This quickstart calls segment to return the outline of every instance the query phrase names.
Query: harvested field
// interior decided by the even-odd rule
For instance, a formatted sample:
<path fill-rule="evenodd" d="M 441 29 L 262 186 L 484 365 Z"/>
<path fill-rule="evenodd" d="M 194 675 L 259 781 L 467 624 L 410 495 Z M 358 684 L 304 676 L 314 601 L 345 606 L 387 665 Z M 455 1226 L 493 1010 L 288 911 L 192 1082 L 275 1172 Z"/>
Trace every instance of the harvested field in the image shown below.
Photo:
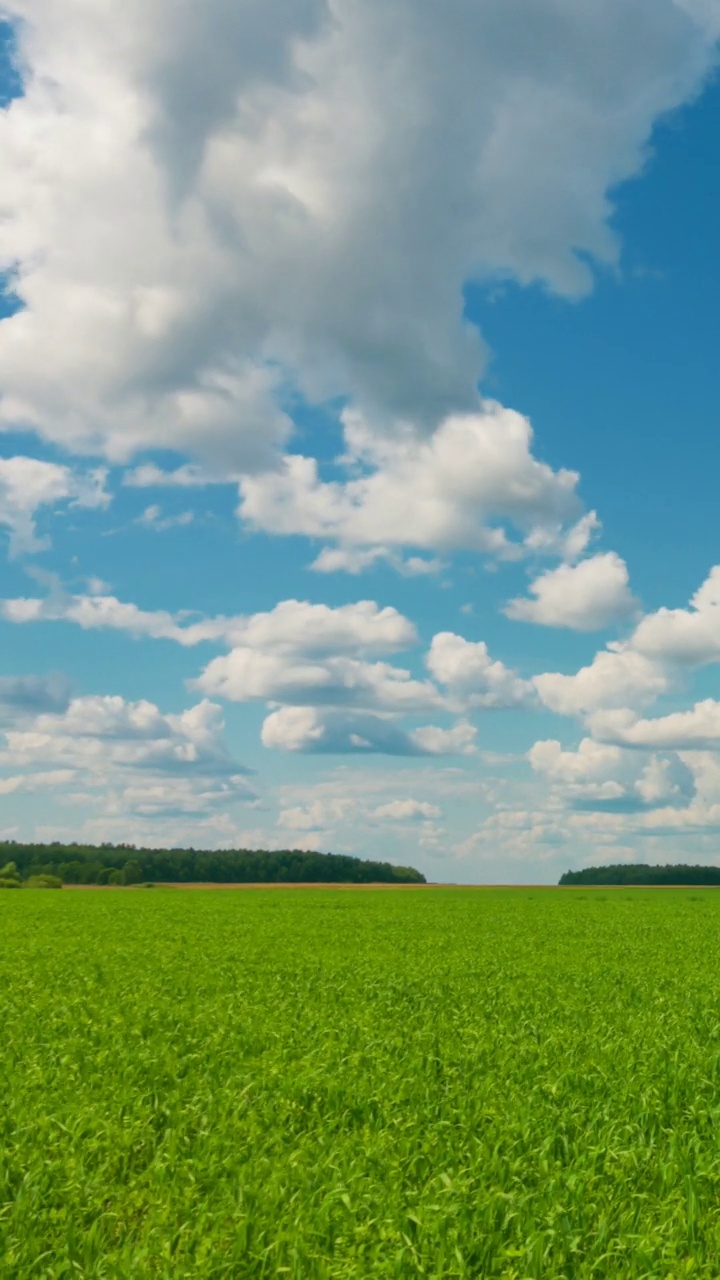
<path fill-rule="evenodd" d="M 323 1280 L 420 1277 L 578 1278 L 717 1277 L 720 1252 L 720 1019 L 718 1011 L 720 897 L 711 892 L 469 890 L 356 894 L 334 889 L 229 894 L 20 892 L 0 895 L 0 1024 L 5 1072 L 0 1128 L 0 1275 L 9 1277 L 305 1278 Z"/>

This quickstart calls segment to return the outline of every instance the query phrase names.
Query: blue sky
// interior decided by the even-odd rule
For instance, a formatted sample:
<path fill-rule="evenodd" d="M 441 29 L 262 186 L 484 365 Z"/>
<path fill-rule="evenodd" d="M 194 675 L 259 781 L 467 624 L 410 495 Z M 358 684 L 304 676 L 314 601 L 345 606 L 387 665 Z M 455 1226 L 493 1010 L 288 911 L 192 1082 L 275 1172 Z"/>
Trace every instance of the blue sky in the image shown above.
<path fill-rule="evenodd" d="M 224 0 L 168 17 L 164 0 L 118 12 L 98 0 L 98 24 L 70 0 L 11 3 L 2 64 L 0 267 L 7 283 L 0 337 L 0 640 L 0 830 L 8 838 L 115 840 L 160 845 L 321 848 L 415 864 L 435 881 L 549 882 L 569 867 L 601 861 L 716 861 L 720 855 L 720 577 L 716 506 L 717 487 L 720 79 L 716 76 L 720 11 L 703 0 L 594 0 L 580 10 L 562 0 L 454 0 L 451 22 L 428 5 L 370 4 L 271 1 L 242 9 Z"/>

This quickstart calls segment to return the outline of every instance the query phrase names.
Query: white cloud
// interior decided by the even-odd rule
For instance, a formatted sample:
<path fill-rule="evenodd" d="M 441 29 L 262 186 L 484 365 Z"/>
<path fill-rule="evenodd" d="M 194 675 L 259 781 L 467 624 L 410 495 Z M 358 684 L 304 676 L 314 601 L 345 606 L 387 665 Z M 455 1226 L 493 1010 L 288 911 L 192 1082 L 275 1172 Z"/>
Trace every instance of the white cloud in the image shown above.
<path fill-rule="evenodd" d="M 692 598 L 688 609 L 672 609 L 662 608 L 642 619 L 630 641 L 636 650 L 658 660 L 691 666 L 720 661 L 720 566 L 714 566 L 705 581 Z"/>
<path fill-rule="evenodd" d="M 283 751 L 316 754 L 347 754 L 354 755 L 381 754 L 407 756 L 426 754 L 410 736 L 386 718 L 361 711 L 348 711 L 332 708 L 319 708 L 312 706 L 284 706 L 270 713 L 264 722 L 261 736 L 264 747 Z"/>
<path fill-rule="evenodd" d="M 239 477 L 227 473 L 215 474 L 211 471 L 192 464 L 185 464 L 171 471 L 165 471 L 152 462 L 129 470 L 124 473 L 122 482 L 124 486 L 139 488 L 166 487 L 202 487 L 212 484 L 221 484 L 234 485 Z"/>
<path fill-rule="evenodd" d="M 692 791 L 692 785 L 686 785 L 692 776 L 687 768 L 677 757 L 671 758 L 654 755 L 647 763 L 635 785 L 635 789 L 641 800 L 650 807 L 657 807 L 676 799 L 686 799 Z"/>
<path fill-rule="evenodd" d="M 599 713 L 606 710 L 616 713 L 607 723 L 621 723 L 623 713 L 629 725 L 635 721 L 634 711 L 649 705 L 663 694 L 678 686 L 685 674 L 705 664 L 720 661 L 720 566 L 714 566 L 686 609 L 661 608 L 643 617 L 626 642 L 613 642 L 596 654 L 591 663 L 573 674 L 545 673 L 535 676 L 533 682 L 544 704 L 552 710 L 564 715 L 582 715 Z M 587 561 L 570 570 L 562 569 L 546 575 L 548 579 L 563 582 L 565 575 L 577 573 Z M 595 716 L 593 723 L 596 727 L 605 722 Z M 530 601 L 517 603 L 534 605 Z"/>
<path fill-rule="evenodd" d="M 604 779 L 616 772 L 622 763 L 623 753 L 618 747 L 598 743 L 585 737 L 580 743 L 577 751 L 564 751 L 557 740 L 544 740 L 536 742 L 528 753 L 528 758 L 534 771 L 544 774 L 554 780 L 563 782 L 586 781 Z"/>
<path fill-rule="evenodd" d="M 421 821 L 427 824 L 441 816 L 443 810 L 439 805 L 409 797 L 387 801 L 371 809 L 355 794 L 338 795 L 326 794 L 321 785 L 320 793 L 306 803 L 283 807 L 278 817 L 278 826 L 294 832 L 307 832 L 314 831 L 337 835 L 338 829 L 349 824 L 387 823 L 398 824 Z"/>
<path fill-rule="evenodd" d="M 417 756 L 475 755 L 476 729 L 463 721 L 451 729 L 427 726 L 406 732 L 389 714 L 367 713 L 364 703 L 360 708 L 285 705 L 271 712 L 265 720 L 262 731 L 263 746 L 284 751 L 329 754 L 377 754 Z"/>
<path fill-rule="evenodd" d="M 123 602 L 113 596 L 101 593 L 70 595 L 59 584 L 55 584 L 48 598 L 21 597 L 0 601 L 0 612 L 5 620 L 17 624 L 26 624 L 42 621 L 58 621 L 71 622 L 86 630 L 119 630 L 133 637 L 143 637 L 172 640 L 182 645 L 194 645 L 202 640 L 222 638 L 227 620 L 215 620 L 204 623 L 182 625 L 182 618 L 161 610 L 143 610 L 133 603 Z"/>
<path fill-rule="evenodd" d="M 408 671 L 383 661 L 367 661 L 370 656 L 409 647 L 416 641 L 416 632 L 409 622 L 391 606 L 380 610 L 374 602 L 366 601 L 333 609 L 298 601 L 285 601 L 269 612 L 235 622 L 227 628 L 228 638 L 235 642 L 230 652 L 212 660 L 193 684 L 197 689 L 235 701 L 261 700 L 300 706 L 353 706 L 370 711 L 408 713 L 442 707 L 444 699 L 431 682 L 414 679 Z"/>
<path fill-rule="evenodd" d="M 670 804 L 687 804 L 694 790 L 692 775 L 685 764 L 676 756 L 645 755 L 636 751 L 628 751 L 618 746 L 584 738 L 575 751 L 562 750 L 560 742 L 549 740 L 536 742 L 528 753 L 528 759 L 534 771 L 550 780 L 560 801 L 577 807 L 602 810 L 603 807 L 629 813 Z"/>
<path fill-rule="evenodd" d="M 356 811 L 357 806 L 353 799 L 334 797 L 332 798 L 318 798 L 305 805 L 292 806 L 281 809 L 278 819 L 278 826 L 296 831 L 326 830 L 344 821 Z"/>
<path fill-rule="evenodd" d="M 468 706 L 485 707 L 531 706 L 535 696 L 532 682 L 519 678 L 518 674 L 498 660 L 491 659 L 485 642 L 471 642 L 451 632 L 440 632 L 433 639 L 426 660 L 427 667 L 434 678 L 447 687 L 452 695 Z"/>
<path fill-rule="evenodd" d="M 353 547 L 325 547 L 309 567 L 316 572 L 324 573 L 341 572 L 357 575 L 380 563 L 385 563 L 405 577 L 435 576 L 445 567 L 441 559 L 412 556 L 405 558 L 386 547 L 357 548 Z"/>
<path fill-rule="evenodd" d="M 37 552 L 49 546 L 49 539 L 37 537 L 35 517 L 41 507 L 54 507 L 67 500 L 72 507 L 106 507 L 111 498 L 105 489 L 106 471 L 101 467 L 83 475 L 66 466 L 22 456 L 0 459 L 0 525 L 9 531 L 9 547 L 11 556 Z"/>
<path fill-rule="evenodd" d="M 372 710 L 410 713 L 441 707 L 444 699 L 430 682 L 414 680 L 408 671 L 384 662 L 370 663 L 347 657 L 331 657 L 313 660 L 299 651 L 297 655 L 264 652 L 246 647 L 236 647 L 228 654 L 213 659 L 193 683 L 194 687 L 207 694 L 220 696 L 233 701 L 261 700 L 301 705 L 355 706 Z"/>
<path fill-rule="evenodd" d="M 419 801 L 415 799 L 398 799 L 379 806 L 370 814 L 374 820 L 384 821 L 401 822 L 420 819 L 431 820 L 441 816 L 442 811 L 439 806 L 426 801 Z"/>
<path fill-rule="evenodd" d="M 152 0 L 87 5 L 68 0 L 9 0 L 9 16 L 23 20 L 18 33 L 27 94 L 1 114 L 0 147 L 3 182 L 0 254 L 24 308 L 0 324 L 0 378 L 4 422 L 29 424 L 65 446 L 121 458 L 142 447 L 170 447 L 237 468 L 267 466 L 289 430 L 274 393 L 289 381 L 312 399 L 340 392 L 382 416 L 430 422 L 472 405 L 483 346 L 463 321 L 462 286 L 466 279 L 537 281 L 573 297 L 591 285 L 590 259 L 613 264 L 619 254 L 607 191 L 640 169 L 654 120 L 696 92 L 713 59 L 717 22 L 712 0 L 555 0 L 455 3 L 451 12 L 422 0 L 248 0 L 209 0 L 201 6 Z"/>
<path fill-rule="evenodd" d="M 467 721 L 462 721 L 450 728 L 443 728 L 435 726 L 427 726 L 412 730 L 411 739 L 426 752 L 433 755 L 474 755 L 477 751 L 476 743 L 477 729 Z"/>
<path fill-rule="evenodd" d="M 333 608 L 324 604 L 313 604 L 306 601 L 289 600 L 281 602 L 268 612 L 255 614 L 233 625 L 232 638 L 246 646 L 263 652 L 300 653 L 310 656 L 321 657 L 343 653 L 355 655 L 394 652 L 412 647 L 417 639 L 414 625 L 392 606 L 381 608 L 373 601 L 363 601 Z"/>
<path fill-rule="evenodd" d="M 189 526 L 194 520 L 194 512 L 186 511 L 170 516 L 162 516 L 161 507 L 157 504 L 152 504 L 145 508 L 135 523 L 158 532 L 166 531 L 173 528 Z"/>
<path fill-rule="evenodd" d="M 0 757 L 4 763 L 29 764 L 49 760 L 104 771 L 108 763 L 164 773 L 212 776 L 243 772 L 229 754 L 223 740 L 224 725 L 221 708 L 205 700 L 178 715 L 164 715 L 154 704 L 146 701 L 130 702 L 118 696 L 91 695 L 73 699 L 63 713 L 40 713 L 29 726 L 8 729 L 5 734 L 6 748 Z"/>
<path fill-rule="evenodd" d="M 564 564 L 539 576 L 530 585 L 531 598 L 518 598 L 510 601 L 503 612 L 514 620 L 533 622 L 543 626 L 564 627 L 579 631 L 598 630 L 628 616 L 637 605 L 629 589 L 629 576 L 625 562 L 614 551 L 596 555 L 575 565 Z"/>
<path fill-rule="evenodd" d="M 1 735 L 5 743 L 0 749 L 0 769 L 13 771 L 0 782 L 0 791 L 5 794 L 63 787 L 62 802 L 68 804 L 80 803 L 91 816 L 96 810 L 106 818 L 165 817 L 175 814 L 208 814 L 219 808 L 254 799 L 254 793 L 247 782 L 246 771 L 234 760 L 225 742 L 222 712 L 217 705 L 204 701 L 179 714 L 163 714 L 155 704 L 145 701 L 129 702 L 118 696 L 86 696 L 73 699 L 64 711 L 44 712 L 31 718 L 24 716 Z"/>
<path fill-rule="evenodd" d="M 674 712 L 664 716 L 642 719 L 627 709 L 600 711 L 590 718 L 589 725 L 595 737 L 604 741 L 610 741 L 633 747 L 660 748 L 680 750 L 711 749 L 720 747 L 720 702 L 709 698 L 696 703 L 690 710 Z"/>
<path fill-rule="evenodd" d="M 71 769 L 60 769 L 43 772 L 41 771 L 0 778 L 0 795 L 9 795 L 19 793 L 34 793 L 61 787 L 67 787 L 75 778 L 75 771 Z"/>
<path fill-rule="evenodd" d="M 624 646 L 616 645 L 597 653 L 591 663 L 573 674 L 545 673 L 533 677 L 532 682 L 545 706 L 561 715 L 577 716 L 605 708 L 647 705 L 670 688 L 670 679 L 663 666 Z"/>
<path fill-rule="evenodd" d="M 524 553 L 522 538 L 529 548 L 563 555 L 567 538 L 582 525 L 583 539 L 591 532 L 587 517 L 582 517 L 577 491 L 578 473 L 565 470 L 555 471 L 532 456 L 532 428 L 525 417 L 488 400 L 476 413 L 444 419 L 430 439 L 424 441 L 408 428 L 387 439 L 376 432 L 356 413 L 344 414 L 346 450 L 342 460 L 351 475 L 344 481 L 323 481 L 314 458 L 286 456 L 280 469 L 242 478 L 239 514 L 250 528 L 278 534 L 298 534 L 339 542 L 339 548 L 322 552 L 314 568 L 360 570 L 379 558 L 388 559 L 388 548 L 409 546 L 442 551 L 464 548 L 513 559 Z"/>
<path fill-rule="evenodd" d="M 416 642 L 416 632 L 410 621 L 391 606 L 380 608 L 373 601 L 362 601 L 333 609 L 327 605 L 295 600 L 280 601 L 271 611 L 246 616 L 206 618 L 194 622 L 188 610 L 175 614 L 162 610 L 145 610 L 106 593 L 105 583 L 94 583 L 98 589 L 90 594 L 68 594 L 55 579 L 50 579 L 52 590 L 46 599 L 21 597 L 0 601 L 0 614 L 8 621 L 19 624 L 41 621 L 68 621 L 88 630 L 109 629 L 124 631 L 132 636 L 171 640 L 183 646 L 193 646 L 206 641 L 230 644 L 237 642 L 247 647 L 282 654 L 297 652 L 319 657 L 338 653 L 365 654 L 389 653 L 410 647 Z"/>

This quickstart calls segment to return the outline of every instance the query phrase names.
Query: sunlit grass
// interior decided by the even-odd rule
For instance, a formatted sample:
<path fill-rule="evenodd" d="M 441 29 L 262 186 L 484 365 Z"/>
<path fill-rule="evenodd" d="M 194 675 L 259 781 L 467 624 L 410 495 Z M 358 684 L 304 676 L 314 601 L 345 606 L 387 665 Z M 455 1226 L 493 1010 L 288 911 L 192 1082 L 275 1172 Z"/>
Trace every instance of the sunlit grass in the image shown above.
<path fill-rule="evenodd" d="M 0 894 L 0 1028 L 4 1082 L 0 1110 L 0 1276 L 5 1277 L 291 1277 L 363 1280 L 367 1277 L 718 1277 L 720 1266 L 720 895 L 709 892 L 488 891 L 179 893 L 100 892 Z"/>

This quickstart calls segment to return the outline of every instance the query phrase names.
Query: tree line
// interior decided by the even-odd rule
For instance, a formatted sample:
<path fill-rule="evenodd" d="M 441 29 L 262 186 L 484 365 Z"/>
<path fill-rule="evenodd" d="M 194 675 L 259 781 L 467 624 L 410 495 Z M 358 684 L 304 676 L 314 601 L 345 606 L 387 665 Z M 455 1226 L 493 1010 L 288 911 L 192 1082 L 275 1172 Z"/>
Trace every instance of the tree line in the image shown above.
<path fill-rule="evenodd" d="M 712 866 L 677 864 L 656 865 L 636 864 L 616 864 L 606 866 L 590 867 L 577 871 L 569 871 L 560 876 L 559 885 L 644 885 L 649 886 L 676 885 L 683 886 L 720 885 L 720 867 Z"/>
<path fill-rule="evenodd" d="M 295 850 L 272 851 L 246 850 L 145 849 L 129 844 L 103 845 L 22 843 L 0 841 L 0 863 L 14 863 L 20 881 L 39 876 L 56 876 L 66 884 L 108 884 L 113 885 L 168 882 L 263 883 L 425 883 L 425 877 L 415 869 L 343 855 Z"/>

